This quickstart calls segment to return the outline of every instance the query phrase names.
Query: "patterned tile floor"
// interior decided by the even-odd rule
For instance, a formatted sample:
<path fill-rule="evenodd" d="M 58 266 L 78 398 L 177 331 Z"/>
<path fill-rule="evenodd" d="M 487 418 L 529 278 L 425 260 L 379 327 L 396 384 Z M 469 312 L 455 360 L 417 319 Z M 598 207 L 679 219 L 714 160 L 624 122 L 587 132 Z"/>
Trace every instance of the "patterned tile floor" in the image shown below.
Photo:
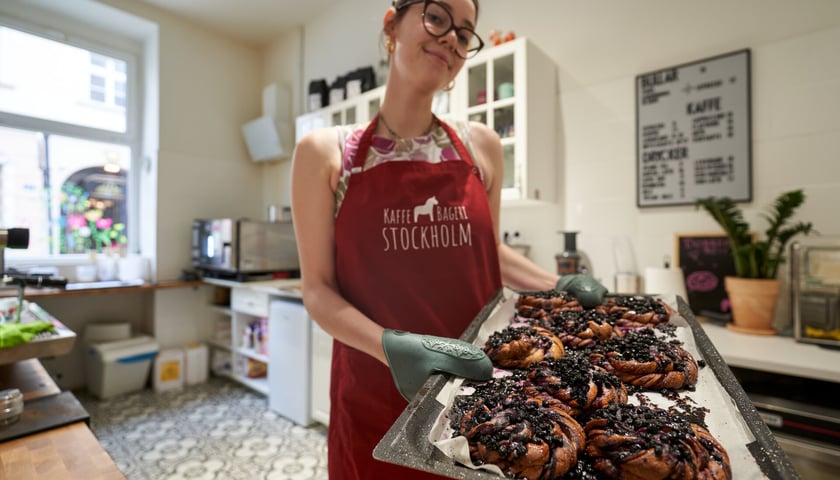
<path fill-rule="evenodd" d="M 326 430 L 320 426 L 305 428 L 297 426 L 269 409 L 265 397 L 227 379 L 211 377 L 207 382 L 180 390 L 155 393 L 150 389 L 105 400 L 98 400 L 82 392 L 75 393 L 91 416 L 91 428 L 128 480 L 165 480 L 188 479 L 213 480 L 287 480 L 326 479 Z"/>

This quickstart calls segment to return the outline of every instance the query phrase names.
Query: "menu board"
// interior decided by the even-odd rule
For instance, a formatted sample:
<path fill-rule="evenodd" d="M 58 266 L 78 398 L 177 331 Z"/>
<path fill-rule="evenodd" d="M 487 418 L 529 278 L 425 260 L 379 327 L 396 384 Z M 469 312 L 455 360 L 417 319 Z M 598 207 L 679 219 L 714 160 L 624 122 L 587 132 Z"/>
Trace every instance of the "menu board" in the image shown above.
<path fill-rule="evenodd" d="M 724 277 L 735 275 L 735 267 L 729 239 L 725 234 L 707 233 L 694 233 L 690 234 L 676 234 L 676 245 L 675 249 L 676 263 L 683 272 L 686 286 L 687 301 L 694 314 L 715 321 L 728 321 L 731 317 L 730 305 L 725 287 Z"/>
<path fill-rule="evenodd" d="M 694 204 L 697 199 L 711 196 L 728 197 L 736 201 L 752 201 L 751 159 L 750 49 L 639 75 L 636 79 L 637 139 L 637 206 L 642 207 Z"/>

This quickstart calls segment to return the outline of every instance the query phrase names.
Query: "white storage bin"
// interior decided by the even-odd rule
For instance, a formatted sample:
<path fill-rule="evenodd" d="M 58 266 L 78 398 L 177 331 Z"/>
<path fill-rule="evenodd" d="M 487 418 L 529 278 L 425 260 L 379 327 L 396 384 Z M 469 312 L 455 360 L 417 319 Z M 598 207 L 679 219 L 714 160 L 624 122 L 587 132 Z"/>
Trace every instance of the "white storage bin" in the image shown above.
<path fill-rule="evenodd" d="M 100 399 L 105 399 L 125 393 L 142 390 L 148 382 L 152 361 L 157 354 L 159 347 L 155 339 L 149 336 L 142 335 L 128 339 L 109 342 L 101 342 L 88 345 L 85 366 L 88 391 Z"/>
<path fill-rule="evenodd" d="M 84 342 L 90 344 L 100 342 L 107 342 L 119 340 L 125 340 L 131 338 L 131 325 L 127 322 L 97 322 L 85 324 L 84 335 Z"/>
<path fill-rule="evenodd" d="M 209 371 L 208 362 L 208 347 L 203 343 L 198 345 L 190 345 L 185 350 L 185 385 L 191 385 L 201 383 L 207 380 Z"/>

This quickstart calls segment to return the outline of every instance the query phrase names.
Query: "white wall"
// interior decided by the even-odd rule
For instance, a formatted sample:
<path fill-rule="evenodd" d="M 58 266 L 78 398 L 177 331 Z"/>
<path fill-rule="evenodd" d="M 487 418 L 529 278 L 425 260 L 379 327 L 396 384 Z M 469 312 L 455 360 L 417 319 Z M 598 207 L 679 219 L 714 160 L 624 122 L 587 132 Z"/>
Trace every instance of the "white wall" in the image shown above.
<path fill-rule="evenodd" d="M 280 36 L 265 49 L 263 57 L 264 66 L 263 83 L 266 85 L 274 83 L 289 90 L 291 99 L 300 99 L 306 96 L 302 70 L 303 28 L 298 28 Z M 263 168 L 262 187 L 265 205 L 290 206 L 290 172 L 291 162 L 286 160 L 277 162 L 267 163 Z M 302 108 L 302 102 L 292 100 L 287 116 L 293 126 L 295 117 L 306 112 Z"/>
<path fill-rule="evenodd" d="M 615 235 L 627 235 L 634 241 L 639 267 L 658 264 L 663 254 L 672 253 L 674 232 L 715 230 L 715 224 L 691 207 L 666 207 L 641 210 L 635 207 L 635 144 L 634 77 L 640 73 L 743 48 L 753 50 L 753 153 L 754 199 L 747 216 L 753 220 L 780 190 L 803 186 L 809 196 L 800 218 L 813 221 L 822 233 L 840 235 L 840 219 L 832 212 L 840 197 L 840 131 L 840 2 L 833 0 L 709 0 L 694 3 L 672 0 L 604 0 L 585 2 L 570 0 L 527 0 L 513 4 L 508 0 L 482 0 L 478 32 L 486 39 L 491 29 L 512 30 L 540 45 L 557 63 L 561 95 L 555 108 L 558 115 L 560 205 L 507 208 L 502 211 L 502 230 L 519 230 L 524 241 L 533 244 L 532 256 L 547 268 L 554 268 L 553 255 L 561 250 L 560 228 L 581 230 L 578 246 L 590 257 L 597 276 L 608 282 L 613 273 L 611 243 Z M 301 30 L 282 35 L 263 52 L 133 0 L 99 0 L 158 24 L 159 82 L 156 92 L 161 124 L 147 126 L 156 134 L 149 171 L 158 175 L 157 209 L 149 221 L 157 222 L 157 279 L 173 279 L 189 266 L 189 226 L 193 218 L 208 216 L 249 216 L 261 219 L 268 203 L 287 203 L 288 163 L 261 165 L 250 162 L 238 127 L 260 114 L 262 87 L 275 80 L 289 86 L 293 95 L 293 115 L 303 112 L 306 85 L 314 78 L 332 79 L 360 66 L 375 65 L 381 60 L 380 33 L 382 17 L 389 2 L 378 0 L 340 2 Z M 206 290 L 178 289 L 160 291 L 141 308 L 104 295 L 95 302 L 116 316 L 151 317 L 151 328 L 165 347 L 179 345 L 202 338 L 201 312 Z M 94 320 L 93 311 L 80 315 Z"/>
<path fill-rule="evenodd" d="M 190 268 L 190 227 L 193 219 L 205 217 L 248 216 L 261 219 L 264 214 L 262 192 L 253 186 L 261 185 L 261 166 L 250 162 L 240 130 L 242 124 L 260 115 L 263 65 L 261 52 L 240 42 L 226 37 L 142 3 L 128 0 L 103 0 L 101 2 L 157 23 L 159 35 L 159 69 L 158 73 L 159 125 L 151 134 L 158 136 L 158 151 L 151 153 L 149 159 L 157 170 L 157 279 L 176 279 L 184 268 Z"/>
<path fill-rule="evenodd" d="M 19 14 L 31 8 L 43 8 L 145 41 L 145 98 L 149 103 L 144 124 L 144 164 L 140 173 L 143 184 L 141 226 L 148 235 L 143 235 L 143 254 L 156 257 L 153 268 L 157 280 L 176 280 L 183 269 L 191 269 L 190 230 L 192 219 L 204 217 L 247 216 L 261 219 L 265 214 L 262 187 L 262 166 L 249 160 L 240 129 L 241 124 L 260 115 L 264 65 L 261 51 L 133 0 L 74 0 L 72 6 L 62 0 L 26 0 L 27 5 L 8 6 Z M 72 297 L 37 300 L 51 313 L 81 335 L 85 324 L 94 321 L 128 321 L 137 333 L 154 333 L 162 348 L 180 347 L 206 338 L 213 326 L 203 314 L 209 291 L 207 287 L 162 290 L 151 293 L 117 293 L 92 297 Z M 76 388 L 83 385 L 84 344 L 80 339 L 70 354 L 45 361 L 45 365 L 62 388 Z M 149 21 L 101 24 L 124 16 L 109 6 Z M 143 24 L 143 29 L 124 28 Z M 91 36 L 92 30 L 77 33 Z"/>
<path fill-rule="evenodd" d="M 634 81 L 637 74 L 743 48 L 753 50 L 753 169 L 755 209 L 762 209 L 778 192 L 788 188 L 805 187 L 809 196 L 801 217 L 814 221 L 823 233 L 840 233 L 840 222 L 819 206 L 840 196 L 837 155 L 840 120 L 833 113 L 840 102 L 840 2 L 826 0 L 799 2 L 754 0 L 734 2 L 722 0 L 689 3 L 666 0 L 578 2 L 569 0 L 530 0 L 513 10 L 507 0 L 483 0 L 480 4 L 479 33 L 486 38 L 492 28 L 529 37 L 557 62 L 560 81 L 560 128 L 557 134 L 565 140 L 557 161 L 565 165 L 560 174 L 566 228 L 581 230 L 579 248 L 589 251 L 598 274 L 608 279 L 612 273 L 611 236 L 628 234 L 634 241 L 640 267 L 658 264 L 663 254 L 672 253 L 673 232 L 714 229 L 714 225 L 692 207 L 665 207 L 639 210 L 635 205 L 635 110 Z M 379 30 L 386 5 L 377 0 L 364 0 L 336 6 L 305 27 L 304 79 L 332 78 L 360 65 L 373 64 L 379 60 Z M 559 251 L 563 241 L 553 232 L 545 232 L 550 241 L 535 246 Z M 807 169 L 786 167 L 797 160 L 815 167 Z"/>
<path fill-rule="evenodd" d="M 690 2 L 669 0 L 606 0 L 583 2 L 572 0 L 527 0 L 513 6 L 509 0 L 481 0 L 478 33 L 486 39 L 492 28 L 528 37 L 550 55 L 557 64 L 561 94 L 557 108 L 558 117 L 560 206 L 536 208 L 503 208 L 501 230 L 518 230 L 526 242 L 532 243 L 532 257 L 544 267 L 554 269 L 553 255 L 562 250 L 562 239 L 555 231 L 561 228 L 580 231 L 578 246 L 591 260 L 595 275 L 611 286 L 614 269 L 612 246 L 615 237 L 628 236 L 634 247 L 638 269 L 661 264 L 663 256 L 673 254 L 675 233 L 719 230 L 706 214 L 691 206 L 636 208 L 635 75 L 744 48 L 752 49 L 753 202 L 745 205 L 746 215 L 760 233 L 766 227 L 759 215 L 782 190 L 805 188 L 807 199 L 798 219 L 812 221 L 823 235 L 840 235 L 840 218 L 832 210 L 840 201 L 840 49 L 840 2 L 833 0 L 755 0 Z M 387 3 L 379 0 L 356 0 L 341 3 L 304 27 L 304 85 L 314 78 L 333 78 L 359 66 L 376 64 L 381 56 L 379 31 Z"/>

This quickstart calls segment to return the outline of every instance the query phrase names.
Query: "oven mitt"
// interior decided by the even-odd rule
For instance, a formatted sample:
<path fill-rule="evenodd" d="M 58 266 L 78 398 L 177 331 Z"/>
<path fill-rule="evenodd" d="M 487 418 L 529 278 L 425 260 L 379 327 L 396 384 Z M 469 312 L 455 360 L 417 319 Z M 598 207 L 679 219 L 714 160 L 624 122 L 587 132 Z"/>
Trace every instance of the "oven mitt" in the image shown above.
<path fill-rule="evenodd" d="M 592 308 L 601 304 L 608 290 L 600 283 L 591 276 L 584 274 L 568 274 L 560 277 L 555 287 L 556 291 L 565 291 L 570 293 L 575 296 L 582 306 L 586 308 Z"/>
<path fill-rule="evenodd" d="M 483 381 L 492 378 L 493 364 L 482 349 L 472 344 L 457 339 L 417 334 L 397 330 L 385 329 L 382 335 L 382 345 L 395 383 L 402 396 L 411 401 L 431 374 L 441 372 L 450 373 L 470 379 Z"/>

